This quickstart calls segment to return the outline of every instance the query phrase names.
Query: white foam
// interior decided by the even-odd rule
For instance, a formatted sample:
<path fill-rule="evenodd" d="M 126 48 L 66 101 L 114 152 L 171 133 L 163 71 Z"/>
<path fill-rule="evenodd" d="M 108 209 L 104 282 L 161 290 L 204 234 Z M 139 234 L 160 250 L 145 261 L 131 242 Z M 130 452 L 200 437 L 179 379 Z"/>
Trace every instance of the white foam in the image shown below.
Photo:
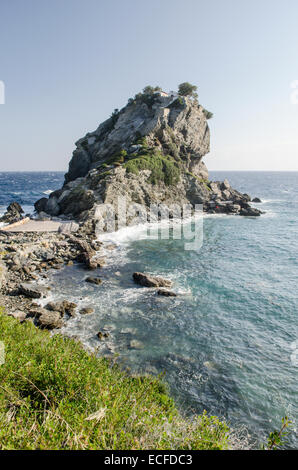
<path fill-rule="evenodd" d="M 54 191 L 50 189 L 47 190 L 42 193 L 48 195 L 50 194 Z"/>
<path fill-rule="evenodd" d="M 160 235 L 160 231 L 166 230 L 188 224 L 197 220 L 203 217 L 202 214 L 196 214 L 195 216 L 183 219 L 175 219 L 160 221 L 162 222 L 147 223 L 131 226 L 124 227 L 114 232 L 106 232 L 98 236 L 100 241 L 105 242 L 115 243 L 116 245 L 120 245 L 130 243 L 131 241 L 157 239 L 161 238 Z"/>

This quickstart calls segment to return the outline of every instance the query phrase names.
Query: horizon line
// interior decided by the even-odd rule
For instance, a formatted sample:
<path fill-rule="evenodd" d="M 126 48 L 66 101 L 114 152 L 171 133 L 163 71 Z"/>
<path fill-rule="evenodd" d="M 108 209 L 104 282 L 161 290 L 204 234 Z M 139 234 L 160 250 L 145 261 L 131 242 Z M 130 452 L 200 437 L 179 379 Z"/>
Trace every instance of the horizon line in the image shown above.
<path fill-rule="evenodd" d="M 267 169 L 259 170 L 245 169 L 241 170 L 225 169 L 213 169 L 207 171 L 212 172 L 263 172 L 298 172 L 298 169 L 292 170 L 277 170 Z M 49 173 L 67 173 L 68 170 L 0 170 L 0 173 L 42 173 L 40 172 Z"/>

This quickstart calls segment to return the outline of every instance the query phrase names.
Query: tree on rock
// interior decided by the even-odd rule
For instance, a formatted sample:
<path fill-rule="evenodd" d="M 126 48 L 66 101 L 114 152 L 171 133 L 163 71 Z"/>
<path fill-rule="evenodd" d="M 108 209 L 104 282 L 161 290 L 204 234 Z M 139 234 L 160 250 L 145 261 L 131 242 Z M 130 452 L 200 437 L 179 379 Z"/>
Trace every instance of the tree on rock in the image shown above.
<path fill-rule="evenodd" d="M 143 90 L 143 94 L 149 94 L 149 95 L 159 91 L 162 91 L 161 87 L 157 86 L 154 87 L 150 86 L 146 86 Z"/>
<path fill-rule="evenodd" d="M 184 82 L 180 84 L 178 90 L 178 94 L 181 96 L 190 96 L 194 98 L 198 98 L 198 94 L 196 93 L 197 89 L 197 86 L 193 85 L 188 82 Z"/>

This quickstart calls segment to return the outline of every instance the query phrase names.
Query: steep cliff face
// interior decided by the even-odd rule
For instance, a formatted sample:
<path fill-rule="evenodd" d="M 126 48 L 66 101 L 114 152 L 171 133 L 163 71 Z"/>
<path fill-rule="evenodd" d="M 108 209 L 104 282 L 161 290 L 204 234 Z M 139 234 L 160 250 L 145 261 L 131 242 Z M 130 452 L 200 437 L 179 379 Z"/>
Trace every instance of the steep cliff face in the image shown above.
<path fill-rule="evenodd" d="M 100 125 L 97 130 L 80 139 L 76 144 L 63 187 L 50 195 L 49 199 L 43 198 L 35 204 L 36 212 L 45 212 L 53 216 L 66 216 L 78 220 L 92 231 L 98 222 L 109 219 L 107 204 L 117 211 L 120 197 L 125 198 L 127 204 L 141 204 L 148 213 L 150 205 L 155 204 L 171 205 L 176 204 L 203 204 L 205 210 L 213 212 L 239 213 L 243 215 L 260 215 L 251 212 L 248 203 L 249 197 L 233 190 L 227 182 L 211 183 L 208 179 L 208 171 L 201 158 L 209 152 L 210 144 L 210 134 L 205 110 L 196 99 L 180 96 L 176 94 L 164 96 L 160 93 L 140 93 L 119 111 L 115 110 L 111 117 Z"/>
<path fill-rule="evenodd" d="M 208 153 L 210 148 L 210 132 L 204 112 L 204 108 L 195 101 L 189 98 L 173 96 L 164 97 L 156 93 L 151 95 L 142 95 L 139 99 L 134 100 L 118 112 L 114 112 L 111 118 L 101 124 L 96 131 L 89 133 L 77 142 L 75 151 L 69 165 L 69 170 L 65 177 L 66 184 L 79 177 L 87 176 L 88 171 L 99 167 L 102 163 L 111 161 L 116 153 L 123 150 L 132 155 L 140 151 L 140 139 L 145 136 L 147 146 L 158 149 L 164 154 L 185 160 L 186 166 L 199 176 L 201 168 L 200 164 L 202 157 Z"/>

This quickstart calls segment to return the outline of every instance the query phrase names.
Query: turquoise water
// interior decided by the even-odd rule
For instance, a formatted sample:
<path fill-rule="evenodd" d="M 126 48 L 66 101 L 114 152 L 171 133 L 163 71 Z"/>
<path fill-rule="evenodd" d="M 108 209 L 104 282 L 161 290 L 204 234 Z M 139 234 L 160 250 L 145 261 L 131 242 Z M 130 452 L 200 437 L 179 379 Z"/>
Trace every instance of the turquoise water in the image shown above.
<path fill-rule="evenodd" d="M 257 206 L 267 212 L 260 218 L 246 218 L 231 216 L 204 216 L 204 241 L 200 252 L 184 251 L 184 240 L 145 240 L 145 230 L 136 230 L 113 234 L 110 238 L 119 246 L 110 256 L 110 264 L 97 273 L 104 281 L 101 287 L 93 287 L 82 281 L 87 274 L 77 267 L 55 274 L 54 284 L 59 283 L 59 297 L 67 296 L 83 305 L 92 305 L 95 309 L 94 315 L 71 320 L 66 328 L 68 334 L 79 336 L 88 346 L 99 348 L 99 353 L 119 353 L 122 365 L 136 372 L 163 373 L 179 405 L 188 412 L 201 412 L 204 408 L 210 413 L 225 417 L 235 426 L 245 425 L 251 434 L 260 441 L 274 428 L 280 426 L 281 419 L 285 414 L 292 418 L 294 425 L 290 446 L 297 446 L 297 361 L 293 360 L 293 343 L 298 340 L 297 307 L 298 250 L 297 231 L 298 173 L 212 173 L 212 180 L 228 177 L 233 186 L 254 196 L 259 196 L 264 202 Z M 143 271 L 165 276 L 175 281 L 175 289 L 182 294 L 176 298 L 161 298 L 149 290 L 137 287 L 131 280 L 133 271 Z M 100 345 L 95 335 L 101 328 L 106 328 L 111 334 L 107 347 Z M 138 349 L 131 347 L 131 340 L 139 341 Z"/>
<path fill-rule="evenodd" d="M 81 306 L 92 305 L 96 312 L 89 316 L 78 316 L 68 322 L 64 332 L 70 335 L 78 335 L 87 346 L 98 349 L 99 354 L 119 354 L 119 360 L 123 366 L 137 372 L 162 373 L 180 407 L 189 413 L 206 411 L 226 418 L 235 426 L 245 425 L 252 436 L 262 441 L 269 431 L 280 426 L 281 418 L 287 414 L 294 422 L 289 446 L 298 448 L 297 426 L 298 366 L 293 343 L 298 341 L 297 307 L 298 249 L 297 229 L 298 225 L 298 173 L 211 172 L 210 177 L 214 180 L 227 178 L 235 188 L 261 198 L 265 202 L 256 206 L 267 212 L 259 218 L 247 218 L 232 216 L 205 216 L 203 221 L 204 239 L 200 252 L 184 251 L 184 240 L 146 240 L 142 229 L 113 234 L 109 236 L 117 245 L 117 249 L 109 253 L 109 264 L 95 274 L 104 279 L 101 286 L 93 286 L 84 282 L 87 273 L 76 265 L 54 273 L 52 279 L 53 296 L 77 301 Z M 135 270 L 164 276 L 175 281 L 174 289 L 182 294 L 176 298 L 163 298 L 155 295 L 152 290 L 136 286 L 130 277 Z M 103 344 L 97 340 L 96 333 L 104 327 L 110 332 L 109 340 Z M 132 340 L 138 340 L 137 348 L 133 347 Z"/>

